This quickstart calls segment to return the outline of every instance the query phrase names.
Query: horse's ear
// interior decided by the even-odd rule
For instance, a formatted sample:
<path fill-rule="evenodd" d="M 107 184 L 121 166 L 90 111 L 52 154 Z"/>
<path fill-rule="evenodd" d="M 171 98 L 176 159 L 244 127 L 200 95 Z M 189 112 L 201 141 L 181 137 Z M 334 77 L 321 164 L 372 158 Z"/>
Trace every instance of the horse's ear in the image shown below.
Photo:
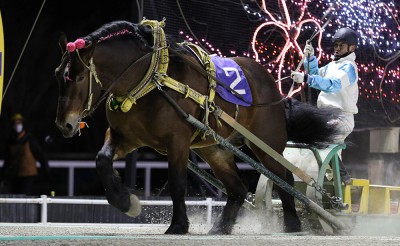
<path fill-rule="evenodd" d="M 65 33 L 63 32 L 61 33 L 60 34 L 59 41 L 59 45 L 61 49 L 61 53 L 64 54 L 66 50 L 67 42 L 67 37 Z"/>

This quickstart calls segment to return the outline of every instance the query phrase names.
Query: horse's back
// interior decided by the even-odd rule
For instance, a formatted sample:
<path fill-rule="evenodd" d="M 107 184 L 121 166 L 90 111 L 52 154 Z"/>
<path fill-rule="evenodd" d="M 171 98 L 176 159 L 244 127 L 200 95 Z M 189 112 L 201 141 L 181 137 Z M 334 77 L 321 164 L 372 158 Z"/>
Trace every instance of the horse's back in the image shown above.
<path fill-rule="evenodd" d="M 252 91 L 253 101 L 254 104 L 260 104 L 270 102 L 277 101 L 281 99 L 281 95 L 276 85 L 274 77 L 259 63 L 254 60 L 254 59 L 246 57 L 232 57 L 231 59 L 233 60 L 240 66 L 244 73 Z"/>

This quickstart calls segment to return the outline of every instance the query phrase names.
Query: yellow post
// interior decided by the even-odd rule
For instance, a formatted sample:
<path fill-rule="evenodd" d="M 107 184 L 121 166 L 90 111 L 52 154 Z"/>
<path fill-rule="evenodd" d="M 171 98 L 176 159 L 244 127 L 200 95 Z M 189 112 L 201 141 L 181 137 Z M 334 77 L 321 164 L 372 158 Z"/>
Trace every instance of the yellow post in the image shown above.
<path fill-rule="evenodd" d="M 385 186 L 379 185 L 370 185 L 369 213 L 374 214 L 390 214 L 390 193 L 389 189 Z"/>
<path fill-rule="evenodd" d="M 380 214 L 385 214 L 387 215 L 392 214 L 391 207 L 391 199 L 394 198 L 398 198 L 400 193 L 400 187 L 391 186 L 377 185 L 370 185 L 370 190 L 369 209 L 369 213 Z M 397 214 L 399 211 L 399 209 L 397 209 Z"/>
<path fill-rule="evenodd" d="M 345 187 L 344 192 L 344 203 L 348 204 L 349 208 L 343 212 L 352 213 L 352 198 L 351 189 L 357 187 L 361 187 L 362 191 L 361 192 L 359 202 L 360 200 L 358 212 L 356 213 L 363 214 L 367 214 L 368 212 L 369 200 L 369 195 L 370 191 L 369 187 L 370 185 L 369 180 L 365 179 L 352 179 L 350 184 Z"/>

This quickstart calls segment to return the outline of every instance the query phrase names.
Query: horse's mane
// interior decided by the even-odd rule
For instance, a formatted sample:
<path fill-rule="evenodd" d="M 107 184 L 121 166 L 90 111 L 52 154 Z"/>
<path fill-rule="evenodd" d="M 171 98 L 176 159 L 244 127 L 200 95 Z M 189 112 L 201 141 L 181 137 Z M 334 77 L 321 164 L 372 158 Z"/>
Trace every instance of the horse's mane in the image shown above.
<path fill-rule="evenodd" d="M 174 37 L 167 34 L 166 33 L 166 38 L 170 49 L 171 49 L 181 54 L 192 55 L 190 52 L 181 46 L 176 43 L 179 43 L 179 41 Z M 184 60 L 179 56 L 170 52 L 169 57 L 170 55 L 171 60 L 177 62 L 184 62 Z"/>
<path fill-rule="evenodd" d="M 88 42 L 93 42 L 100 43 L 104 41 L 123 37 L 129 35 L 140 40 L 145 46 L 151 47 L 153 40 L 152 31 L 150 27 L 143 25 L 126 21 L 113 21 L 102 26 L 85 37 L 82 38 Z M 190 54 L 189 52 L 177 44 L 178 42 L 175 38 L 170 35 L 166 34 L 166 37 L 169 48 L 174 50 L 180 53 L 186 54 Z M 172 54 L 169 55 L 174 61 L 181 62 L 182 60 L 180 57 Z"/>
<path fill-rule="evenodd" d="M 82 38 L 86 41 L 93 42 L 93 41 L 98 43 L 103 41 L 117 38 L 128 35 L 141 39 L 141 41 L 149 45 L 149 41 L 152 41 L 152 32 L 150 27 L 136 23 L 125 21 L 113 21 L 102 26 L 85 37 Z M 180 50 L 176 40 L 170 35 L 166 34 L 167 41 L 170 47 L 176 49 Z"/>
<path fill-rule="evenodd" d="M 126 21 L 113 21 L 102 26 L 85 37 L 82 38 L 86 41 L 99 43 L 104 41 L 122 37 L 128 35 L 139 38 L 142 38 L 144 43 L 146 43 L 143 36 L 139 34 L 139 24 L 133 23 Z"/>

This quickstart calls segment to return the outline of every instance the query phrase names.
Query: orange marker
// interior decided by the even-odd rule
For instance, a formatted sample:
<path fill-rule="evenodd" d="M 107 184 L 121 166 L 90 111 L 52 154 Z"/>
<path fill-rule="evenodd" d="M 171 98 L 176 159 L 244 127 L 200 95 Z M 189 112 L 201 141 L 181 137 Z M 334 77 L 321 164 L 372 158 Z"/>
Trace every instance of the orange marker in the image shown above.
<path fill-rule="evenodd" d="M 80 122 L 79 125 L 80 130 L 81 129 L 85 128 L 86 125 L 85 122 Z"/>

